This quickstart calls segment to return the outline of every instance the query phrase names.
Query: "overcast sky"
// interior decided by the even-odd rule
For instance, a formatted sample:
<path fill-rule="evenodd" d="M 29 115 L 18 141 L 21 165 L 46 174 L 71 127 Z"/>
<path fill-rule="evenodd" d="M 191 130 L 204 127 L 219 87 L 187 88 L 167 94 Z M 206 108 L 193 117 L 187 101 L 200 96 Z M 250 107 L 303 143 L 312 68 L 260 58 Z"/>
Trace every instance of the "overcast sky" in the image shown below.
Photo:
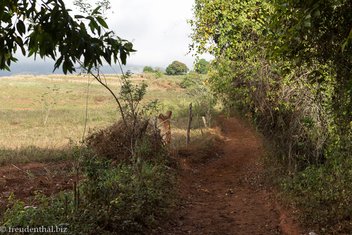
<path fill-rule="evenodd" d="M 194 0 L 152 0 L 148 1 L 144 0 L 111 0 L 112 9 L 106 12 L 107 22 L 111 29 L 119 36 L 132 42 L 137 52 L 132 54 L 127 61 L 127 67 L 132 66 L 132 71 L 137 71 L 141 69 L 135 66 L 149 66 L 165 68 L 174 60 L 178 60 L 186 64 L 190 68 L 192 68 L 194 59 L 189 51 L 191 29 L 187 21 L 192 18 L 192 11 Z M 42 60 L 38 57 L 36 61 L 32 58 L 25 58 L 18 52 L 15 56 L 20 60 L 11 66 L 11 72 L 0 71 L 0 76 L 21 73 L 26 73 L 47 74 L 52 72 L 54 62 L 49 58 Z M 79 14 L 78 9 L 72 4 L 73 0 L 64 0 L 68 8 L 74 10 L 74 13 Z M 118 72 L 117 65 L 111 70 L 107 69 L 107 73 Z M 98 0 L 88 0 L 93 3 Z M 204 58 L 209 59 L 209 56 L 203 56 Z M 54 71 L 60 73 L 61 69 Z"/>
<path fill-rule="evenodd" d="M 191 68 L 194 59 L 189 53 L 188 47 L 191 41 L 189 37 L 191 31 L 190 26 L 186 21 L 192 18 L 192 9 L 194 2 L 193 0 L 152 0 L 148 1 L 144 0 L 111 0 L 112 8 L 107 15 L 107 22 L 110 27 L 117 35 L 134 43 L 134 46 L 137 51 L 128 59 L 128 64 L 139 65 L 147 65 L 165 67 L 174 60 L 178 60 L 184 62 Z M 72 1 L 66 0 L 68 6 L 72 8 Z"/>

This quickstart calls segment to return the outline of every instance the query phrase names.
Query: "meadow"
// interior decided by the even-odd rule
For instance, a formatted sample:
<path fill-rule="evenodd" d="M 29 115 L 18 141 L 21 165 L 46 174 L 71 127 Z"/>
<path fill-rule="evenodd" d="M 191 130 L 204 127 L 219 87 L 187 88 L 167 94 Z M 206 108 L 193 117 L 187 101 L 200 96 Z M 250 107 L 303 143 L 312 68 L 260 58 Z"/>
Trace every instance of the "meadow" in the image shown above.
<path fill-rule="evenodd" d="M 9 77 L 1 77 L 0 82 L 0 129 L 0 163 L 13 162 L 23 162 L 62 159 L 69 155 L 70 146 L 78 145 L 84 136 L 93 130 L 104 128 L 116 122 L 120 116 L 115 102 L 109 92 L 91 77 L 80 75 L 43 75 L 39 76 L 25 75 L 18 75 Z M 133 84 L 147 83 L 148 87 L 142 105 L 158 99 L 157 112 L 163 112 L 173 109 L 174 115 L 173 125 L 178 128 L 173 130 L 176 135 L 182 136 L 185 132 L 188 105 L 194 98 L 194 94 L 190 95 L 180 84 L 187 76 L 164 76 L 156 79 L 152 74 L 135 74 L 130 78 Z M 107 75 L 104 79 L 111 88 L 118 93 L 121 83 L 119 75 Z M 195 119 L 196 126 L 200 126 L 199 117 Z M 178 141 L 184 141 L 181 136 Z"/>

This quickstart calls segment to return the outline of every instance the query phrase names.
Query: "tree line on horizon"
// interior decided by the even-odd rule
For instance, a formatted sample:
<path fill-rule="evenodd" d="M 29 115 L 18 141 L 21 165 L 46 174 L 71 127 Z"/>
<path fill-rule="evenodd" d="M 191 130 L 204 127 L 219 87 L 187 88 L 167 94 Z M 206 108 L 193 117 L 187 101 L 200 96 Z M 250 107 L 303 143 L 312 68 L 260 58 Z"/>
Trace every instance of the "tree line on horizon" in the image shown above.
<path fill-rule="evenodd" d="M 165 70 L 166 75 L 182 75 L 187 73 L 190 71 L 186 64 L 183 63 L 179 61 L 176 60 L 169 64 Z M 203 74 L 207 74 L 209 68 L 210 62 L 209 62 L 203 58 L 196 61 L 194 65 L 194 70 L 196 73 Z M 164 71 L 162 69 L 158 67 L 154 68 L 151 66 L 146 66 L 143 68 L 143 72 L 152 73 L 159 73 Z"/>

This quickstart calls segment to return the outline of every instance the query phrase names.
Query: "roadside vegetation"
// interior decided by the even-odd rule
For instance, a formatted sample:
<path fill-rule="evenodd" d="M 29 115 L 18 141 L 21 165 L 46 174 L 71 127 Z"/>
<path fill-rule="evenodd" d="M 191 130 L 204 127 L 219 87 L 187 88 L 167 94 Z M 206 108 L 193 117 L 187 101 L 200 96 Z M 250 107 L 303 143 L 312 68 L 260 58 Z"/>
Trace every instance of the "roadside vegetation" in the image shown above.
<path fill-rule="evenodd" d="M 88 76 L 62 75 L 16 77 L 2 78 L 0 82 L 0 90 L 11 102 L 3 101 L 1 134 L 5 136 L 1 140 L 0 161 L 1 165 L 7 165 L 34 162 L 72 161 L 75 167 L 79 165 L 79 179 L 73 190 L 62 191 L 57 194 L 49 195 L 38 192 L 34 198 L 19 199 L 14 195 L 7 200 L 7 210 L 3 213 L 2 222 L 3 226 L 31 226 L 60 225 L 69 229 L 71 234 L 118 233 L 136 234 L 147 233 L 167 217 L 176 199 L 174 194 L 175 176 L 175 163 L 171 154 L 180 148 L 188 151 L 185 147 L 189 104 L 193 102 L 193 119 L 191 136 L 194 142 L 204 141 L 203 135 L 209 136 L 209 130 L 204 126 L 202 115 L 210 121 L 215 111 L 212 99 L 208 94 L 205 86 L 205 77 L 196 73 L 186 75 L 174 76 L 148 74 L 133 75 L 128 78 L 133 86 L 147 85 L 145 95 L 140 105 L 146 107 L 152 103 L 154 109 L 148 111 L 151 123 L 134 149 L 134 153 L 132 157 L 125 144 L 130 142 L 131 135 L 121 122 L 115 123 L 120 117 L 115 104 L 106 90 Z M 160 136 L 152 127 L 153 117 L 168 110 L 173 110 L 171 152 L 166 149 L 161 141 Z M 118 76 L 108 75 L 106 79 L 111 87 L 117 90 L 121 89 Z M 86 125 L 87 130 L 82 144 L 82 136 Z M 42 97 L 48 100 L 46 108 Z M 85 121 L 86 108 L 89 113 Z M 74 166 L 73 175 L 76 171 Z"/>
<path fill-rule="evenodd" d="M 1 201 L 6 204 L 6 208 L 1 208 L 1 225 L 7 227 L 63 226 L 71 234 L 147 234 L 159 223 L 165 219 L 174 198 L 174 180 L 173 163 L 171 156 L 173 146 L 167 148 L 154 121 L 159 112 L 172 111 L 176 117 L 182 117 L 190 102 L 198 94 L 194 93 L 190 97 L 185 88 L 189 86 L 197 87 L 200 96 L 204 96 L 203 81 L 201 76 L 195 78 L 197 83 L 180 85 L 184 77 L 178 76 L 161 80 L 164 75 L 158 70 L 147 68 L 148 76 L 134 76 L 122 70 L 130 53 L 135 51 L 132 43 L 117 36 L 109 28 L 103 13 L 110 8 L 110 1 L 99 1 L 95 7 L 86 1 L 73 1 L 80 10 L 82 15 L 71 15 L 63 1 L 49 0 L 40 3 L 23 1 L 0 2 L 1 17 L 0 40 L 0 69 L 9 70 L 12 63 L 16 62 L 15 52 L 20 49 L 23 55 L 49 57 L 55 61 L 54 69 L 61 69 L 65 74 L 75 72 L 79 69 L 84 76 L 22 77 L 0 78 L 0 90 L 4 98 L 1 102 L 1 127 L 0 160 L 3 165 L 8 164 L 30 177 L 35 178 L 29 170 L 25 170 L 15 165 L 23 162 L 63 160 L 71 161 L 73 175 L 67 175 L 67 181 L 72 185 L 72 190 L 62 190 L 58 193 L 46 194 L 39 191 L 35 197 L 16 198 L 8 178 L 0 180 L 1 186 L 11 191 L 2 192 Z M 101 73 L 99 67 L 107 63 L 120 65 L 122 75 L 108 77 Z M 169 68 L 173 76 L 188 73 L 188 68 L 182 63 L 178 62 Z M 203 111 L 210 115 L 208 104 Z M 5 203 L 4 195 L 10 195 Z M 198 110 L 204 108 L 197 103 Z"/>
<path fill-rule="evenodd" d="M 204 136 L 208 130 L 218 109 L 241 115 L 250 120 L 267 139 L 269 156 L 265 159 L 270 178 L 281 191 L 281 200 L 298 209 L 300 221 L 321 234 L 351 233 L 352 229 L 352 157 L 352 69 L 352 2 L 347 0 L 307 1 L 281 0 L 275 1 L 195 0 L 194 19 L 189 22 L 193 28 L 191 48 L 198 54 L 209 53 L 215 58 L 209 63 L 201 58 L 195 65 L 195 72 L 191 72 L 183 62 L 174 61 L 166 69 L 166 75 L 159 69 L 146 66 L 141 76 L 128 73 L 117 76 L 104 76 L 98 68 L 104 64 L 126 65 L 128 55 L 134 51 L 133 44 L 115 35 L 105 21 L 104 12 L 110 8 L 109 0 L 99 1 L 97 8 L 82 0 L 73 3 L 81 9 L 82 15 L 70 15 L 63 2 L 58 0 L 48 0 L 41 3 L 22 1 L 1 1 L 0 6 L 0 45 L 0 68 L 9 70 L 12 63 L 16 62 L 15 52 L 20 50 L 23 55 L 49 57 L 55 61 L 55 69 L 61 69 L 65 74 L 75 72 L 79 64 L 82 76 L 19 77 L 1 78 L 0 83 L 0 164 L 5 165 L 34 161 L 72 160 L 75 178 L 71 189 L 52 195 L 41 194 L 23 201 L 11 194 L 1 220 L 2 225 L 15 227 L 57 225 L 67 227 L 72 234 L 118 233 L 129 234 L 147 233 L 165 218 L 173 202 L 174 178 L 172 154 L 184 146 L 190 103 L 193 105 L 193 135 Z M 169 110 L 173 111 L 173 138 L 171 146 L 166 147 L 153 123 L 156 116 Z"/>
<path fill-rule="evenodd" d="M 331 234 L 350 233 L 352 229 L 351 211 L 352 195 L 351 146 L 352 134 L 351 89 L 352 45 L 351 41 L 352 9 L 351 1 L 274 1 L 224 1 L 220 0 L 214 1 L 197 0 L 194 9 L 194 18 L 191 22 L 193 29 L 192 37 L 194 42 L 192 46 L 198 53 L 208 52 L 215 57 L 211 64 L 209 82 L 212 92 L 225 106 L 228 111 L 239 113 L 253 122 L 269 141 L 271 152 L 268 167 L 274 169 L 272 177 L 281 189 L 283 200 L 299 209 L 301 222 L 321 234 Z"/>

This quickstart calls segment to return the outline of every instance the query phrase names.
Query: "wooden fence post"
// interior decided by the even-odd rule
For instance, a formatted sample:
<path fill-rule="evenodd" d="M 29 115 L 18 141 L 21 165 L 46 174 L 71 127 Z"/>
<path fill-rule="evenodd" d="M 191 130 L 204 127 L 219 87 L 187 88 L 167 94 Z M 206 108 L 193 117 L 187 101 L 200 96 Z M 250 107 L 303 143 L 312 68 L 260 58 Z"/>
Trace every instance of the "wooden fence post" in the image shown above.
<path fill-rule="evenodd" d="M 204 116 L 202 116 L 203 123 L 205 128 L 208 128 L 208 123 L 207 125 L 206 117 Z"/>
<path fill-rule="evenodd" d="M 192 103 L 190 103 L 189 108 L 189 114 L 188 125 L 187 130 L 186 141 L 187 147 L 190 142 L 190 132 L 192 120 L 193 115 L 192 112 Z"/>

